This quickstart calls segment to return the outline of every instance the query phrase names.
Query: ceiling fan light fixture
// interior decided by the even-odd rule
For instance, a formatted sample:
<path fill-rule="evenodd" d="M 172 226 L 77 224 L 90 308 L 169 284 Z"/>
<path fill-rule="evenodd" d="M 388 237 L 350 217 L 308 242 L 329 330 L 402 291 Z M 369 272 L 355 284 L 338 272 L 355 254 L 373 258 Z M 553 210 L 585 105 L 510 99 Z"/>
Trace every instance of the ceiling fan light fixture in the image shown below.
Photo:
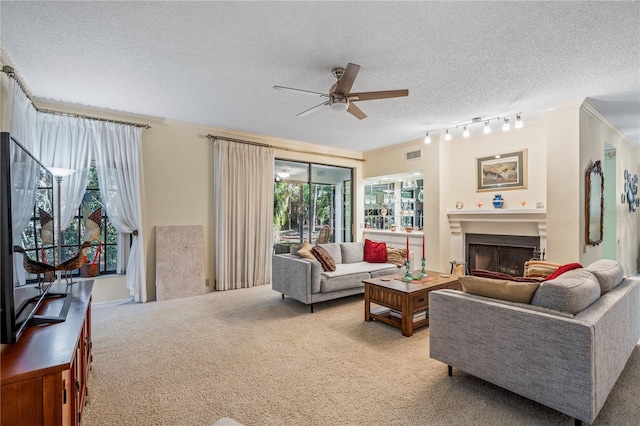
<path fill-rule="evenodd" d="M 348 99 L 346 98 L 339 98 L 341 99 L 336 99 L 331 102 L 330 107 L 332 110 L 342 112 L 346 111 L 348 108 Z"/>
<path fill-rule="evenodd" d="M 288 178 L 290 175 L 290 173 L 286 171 L 282 171 L 277 173 L 278 176 L 283 179 Z"/>

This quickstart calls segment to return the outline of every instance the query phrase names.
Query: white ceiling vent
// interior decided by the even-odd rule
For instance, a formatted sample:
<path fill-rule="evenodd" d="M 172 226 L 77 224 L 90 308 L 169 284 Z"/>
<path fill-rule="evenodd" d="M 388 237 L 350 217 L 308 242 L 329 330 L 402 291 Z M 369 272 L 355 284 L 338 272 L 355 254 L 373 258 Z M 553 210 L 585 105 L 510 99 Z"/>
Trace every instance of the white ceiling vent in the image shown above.
<path fill-rule="evenodd" d="M 422 158 L 422 150 L 418 150 L 414 151 L 409 151 L 405 152 L 405 161 L 408 161 L 420 159 Z"/>

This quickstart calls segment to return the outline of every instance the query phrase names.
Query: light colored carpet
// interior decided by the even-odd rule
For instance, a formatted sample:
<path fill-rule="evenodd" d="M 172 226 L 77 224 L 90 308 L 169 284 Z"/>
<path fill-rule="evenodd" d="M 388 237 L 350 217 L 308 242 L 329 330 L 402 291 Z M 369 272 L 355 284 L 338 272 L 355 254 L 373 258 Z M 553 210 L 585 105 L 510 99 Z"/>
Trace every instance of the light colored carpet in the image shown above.
<path fill-rule="evenodd" d="M 246 425 L 570 425 L 574 419 L 455 369 L 453 377 L 447 377 L 447 366 L 429 358 L 429 328 L 422 328 L 409 338 L 402 336 L 400 330 L 378 322 L 363 322 L 363 295 L 318 304 L 311 315 L 307 306 L 288 298 L 284 299 L 269 286 L 210 293 L 202 296 L 159 302 L 93 308 L 94 360 L 89 383 L 89 398 L 84 417 L 85 425 L 210 425 L 222 417 L 230 417 Z M 596 420 L 595 425 L 638 425 L 640 419 L 640 351 L 638 346 Z"/>

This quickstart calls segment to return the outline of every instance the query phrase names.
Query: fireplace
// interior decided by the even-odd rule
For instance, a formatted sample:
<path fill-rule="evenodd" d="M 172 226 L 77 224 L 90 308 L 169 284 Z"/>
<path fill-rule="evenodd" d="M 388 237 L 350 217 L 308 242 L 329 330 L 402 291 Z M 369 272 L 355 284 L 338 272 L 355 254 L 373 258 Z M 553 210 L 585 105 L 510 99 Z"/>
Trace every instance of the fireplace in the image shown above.
<path fill-rule="evenodd" d="M 463 261 L 467 263 L 467 269 L 508 270 L 517 270 L 516 265 L 519 269 L 515 275 L 521 275 L 524 262 L 534 257 L 533 251 L 535 247 L 544 252 L 547 247 L 546 216 L 546 210 L 542 208 L 528 209 L 530 208 L 484 209 L 455 209 L 447 210 L 447 216 L 450 224 L 451 240 L 451 260 Z M 469 242 L 475 245 L 471 250 L 475 253 L 471 257 Z M 482 235 L 482 239 L 474 241 L 475 235 Z M 513 254 L 504 254 L 509 251 Z M 514 260 L 514 251 L 517 256 Z"/>
<path fill-rule="evenodd" d="M 534 257 L 534 253 L 540 249 L 540 237 L 534 236 L 483 234 L 466 233 L 465 236 L 466 245 L 465 256 L 469 271 L 476 269 L 483 269 L 491 271 L 500 272 L 515 276 L 522 276 L 524 271 L 524 263 Z"/>

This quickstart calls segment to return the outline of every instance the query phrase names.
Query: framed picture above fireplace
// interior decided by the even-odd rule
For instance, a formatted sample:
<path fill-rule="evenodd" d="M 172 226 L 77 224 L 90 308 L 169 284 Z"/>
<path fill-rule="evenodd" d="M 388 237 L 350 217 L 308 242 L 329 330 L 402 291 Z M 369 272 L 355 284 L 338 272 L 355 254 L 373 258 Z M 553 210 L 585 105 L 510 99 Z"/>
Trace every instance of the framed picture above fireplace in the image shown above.
<path fill-rule="evenodd" d="M 527 149 L 518 151 L 476 158 L 476 192 L 515 189 L 523 189 L 527 187 Z"/>

